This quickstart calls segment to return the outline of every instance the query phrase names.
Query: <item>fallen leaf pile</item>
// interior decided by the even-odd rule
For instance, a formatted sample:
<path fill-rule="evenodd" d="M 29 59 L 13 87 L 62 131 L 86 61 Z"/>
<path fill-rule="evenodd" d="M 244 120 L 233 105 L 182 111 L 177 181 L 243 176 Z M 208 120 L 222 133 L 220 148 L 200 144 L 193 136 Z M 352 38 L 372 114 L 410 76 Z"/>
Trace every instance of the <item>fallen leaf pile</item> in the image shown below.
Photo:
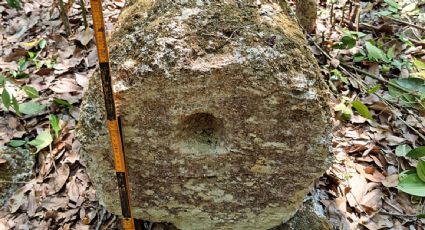
<path fill-rule="evenodd" d="M 412 77 L 422 78 L 422 71 L 415 62 L 423 65 L 425 58 L 425 43 L 420 42 L 424 37 L 425 29 L 419 29 L 425 24 L 424 3 L 406 0 L 383 0 L 379 1 L 320 1 L 319 19 L 317 23 L 317 31 L 315 36 L 308 36 L 311 48 L 319 62 L 323 74 L 333 93 L 334 122 L 333 145 L 334 164 L 316 184 L 316 190 L 320 195 L 320 202 L 324 205 L 327 217 L 336 228 L 343 229 L 422 229 L 423 222 L 418 215 L 425 213 L 422 198 L 402 193 L 403 185 L 399 180 L 404 170 L 414 170 L 417 164 L 416 160 L 405 155 L 413 148 L 424 145 L 425 122 L 423 106 L 405 91 L 402 95 L 396 93 L 398 88 L 394 84 L 415 81 Z M 411 183 L 405 191 L 414 192 Z M 411 87 L 415 92 L 422 83 Z M 424 188 L 418 195 L 425 196 Z M 409 87 L 406 83 L 401 86 Z M 418 25 L 414 27 L 409 24 Z"/>
<path fill-rule="evenodd" d="M 1 30 L 0 35 L 0 73 L 7 76 L 24 65 L 20 74 L 26 76 L 11 82 L 6 81 L 5 86 L 11 97 L 15 98 L 19 104 L 20 117 L 13 107 L 7 109 L 3 106 L 0 111 L 0 145 L 19 146 L 18 148 L 29 148 L 36 154 L 37 160 L 33 178 L 18 190 L 14 194 L 0 211 L 0 229 L 116 229 L 117 217 L 109 213 L 101 206 L 96 198 L 95 191 L 79 158 L 80 145 L 74 137 L 74 132 L 79 116 L 79 107 L 84 89 L 88 83 L 88 78 L 96 67 L 97 57 L 92 28 L 84 28 L 80 4 L 70 2 L 65 2 L 69 8 L 68 15 L 72 33 L 67 37 L 61 20 L 59 8 L 56 2 L 40 0 L 22 2 L 22 10 L 13 9 L 4 2 L 0 3 Z M 104 13 L 109 30 L 119 14 L 123 2 L 105 1 Z M 21 60 L 30 57 L 34 52 L 37 58 L 24 64 Z M 8 164 L 7 160 L 0 158 L 0 165 Z M 90 9 L 88 2 L 83 1 L 87 9 Z"/>

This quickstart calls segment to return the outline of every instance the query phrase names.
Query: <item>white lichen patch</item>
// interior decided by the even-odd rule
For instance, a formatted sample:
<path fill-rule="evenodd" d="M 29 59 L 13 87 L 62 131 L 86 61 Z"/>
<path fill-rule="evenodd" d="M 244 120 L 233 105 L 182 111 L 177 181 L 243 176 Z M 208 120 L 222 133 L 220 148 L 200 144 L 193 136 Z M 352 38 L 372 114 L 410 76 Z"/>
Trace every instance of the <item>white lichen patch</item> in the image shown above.
<path fill-rule="evenodd" d="M 122 68 L 127 69 L 125 70 L 130 70 L 135 68 L 135 66 L 137 63 L 136 61 L 132 59 L 129 59 L 123 62 L 125 63 L 122 64 Z"/>
<path fill-rule="evenodd" d="M 247 57 L 246 55 L 247 60 L 252 61 L 260 61 L 258 60 L 264 61 L 269 60 L 267 61 L 283 58 L 287 57 L 286 56 L 286 55 L 273 48 L 269 46 L 257 46 L 253 47 L 247 47 L 246 49 Z"/>
<path fill-rule="evenodd" d="M 124 81 L 114 81 L 113 88 L 114 92 L 121 92 L 127 90 L 128 88 L 125 83 Z"/>
<path fill-rule="evenodd" d="M 200 11 L 201 13 L 201 9 L 197 8 L 183 8 L 182 11 L 181 16 L 174 17 L 179 21 L 186 20 L 190 17 L 194 15 L 197 15 Z"/>
<path fill-rule="evenodd" d="M 211 70 L 211 69 L 224 67 L 224 66 L 238 62 L 237 61 L 237 60 L 232 54 L 228 53 L 229 54 L 218 54 L 214 55 L 210 54 L 205 56 L 206 57 L 201 57 L 192 62 L 187 68 L 196 71 L 206 72 Z"/>
<path fill-rule="evenodd" d="M 311 86 L 314 86 L 316 82 L 314 79 L 308 79 L 306 75 L 302 73 L 300 73 L 294 76 L 295 77 L 290 78 L 290 82 L 293 88 L 300 91 L 305 92 L 300 96 L 305 99 L 312 100 L 317 99 L 317 93 L 316 89 Z"/>
<path fill-rule="evenodd" d="M 278 142 L 266 142 L 262 144 L 263 147 L 268 148 L 272 148 L 277 149 L 286 150 L 290 149 L 286 143 Z"/>

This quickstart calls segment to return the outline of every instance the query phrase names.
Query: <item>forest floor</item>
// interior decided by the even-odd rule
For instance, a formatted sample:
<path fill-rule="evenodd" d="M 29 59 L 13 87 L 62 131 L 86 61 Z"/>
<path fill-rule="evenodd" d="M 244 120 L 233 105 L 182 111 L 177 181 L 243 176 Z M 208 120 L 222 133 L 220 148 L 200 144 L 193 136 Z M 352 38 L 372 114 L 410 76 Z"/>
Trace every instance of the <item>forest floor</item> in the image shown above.
<path fill-rule="evenodd" d="M 307 36 L 312 50 L 320 64 L 322 73 L 332 91 L 332 100 L 334 129 L 333 148 L 335 163 L 317 182 L 313 192 L 318 196 L 325 214 L 334 226 L 339 229 L 423 229 L 424 208 L 425 184 L 425 162 L 419 158 L 425 156 L 425 148 L 421 148 L 425 140 L 425 42 L 424 38 L 425 26 L 425 2 L 413 0 L 387 0 L 363 2 L 320 0 L 316 35 Z M 82 8 L 78 1 L 70 0 L 64 7 L 70 22 L 70 33 L 68 37 L 62 21 L 58 3 L 47 0 L 32 0 L 22 3 L 22 9 L 14 10 L 5 1 L 0 2 L 0 88 L 1 92 L 0 125 L 0 175 L 17 156 L 7 159 L 6 152 L 14 149 L 19 151 L 29 150 L 36 159 L 31 178 L 24 181 L 14 181 L 0 180 L 0 187 L 18 183 L 18 188 L 0 211 L 0 229 L 111 229 L 116 227 L 118 218 L 106 211 L 97 201 L 94 189 L 79 157 L 80 145 L 73 135 L 79 118 L 79 108 L 84 90 L 97 65 L 97 55 L 89 11 L 87 17 L 89 28 L 85 28 Z M 108 31 L 112 28 L 124 4 L 123 0 L 106 0 L 103 7 Z M 82 0 L 88 10 L 90 4 Z M 146 228 L 151 229 L 154 225 L 146 224 Z"/>

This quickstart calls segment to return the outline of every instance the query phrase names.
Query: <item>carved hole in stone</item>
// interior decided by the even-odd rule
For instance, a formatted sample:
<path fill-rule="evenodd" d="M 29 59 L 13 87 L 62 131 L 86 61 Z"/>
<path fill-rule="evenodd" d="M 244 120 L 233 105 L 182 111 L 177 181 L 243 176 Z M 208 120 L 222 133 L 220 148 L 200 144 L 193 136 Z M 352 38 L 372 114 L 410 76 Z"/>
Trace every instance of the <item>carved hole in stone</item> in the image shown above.
<path fill-rule="evenodd" d="M 197 155 L 212 154 L 219 154 L 227 152 L 223 145 L 224 142 L 223 137 L 224 136 L 223 129 L 223 121 L 208 113 L 196 113 L 189 116 L 185 117 L 181 123 L 179 128 L 180 138 L 179 148 L 182 153 L 189 154 Z"/>

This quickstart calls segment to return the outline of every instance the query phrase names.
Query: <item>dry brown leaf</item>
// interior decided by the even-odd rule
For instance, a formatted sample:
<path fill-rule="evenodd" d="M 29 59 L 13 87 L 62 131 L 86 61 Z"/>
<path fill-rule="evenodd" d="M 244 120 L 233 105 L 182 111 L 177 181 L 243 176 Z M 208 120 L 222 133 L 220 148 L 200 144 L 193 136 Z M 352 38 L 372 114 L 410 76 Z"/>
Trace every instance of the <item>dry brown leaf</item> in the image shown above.
<path fill-rule="evenodd" d="M 417 206 L 418 206 L 417 204 L 413 204 L 411 200 L 409 195 L 403 193 L 399 193 L 396 197 L 395 195 L 395 200 L 402 208 L 405 213 L 409 215 L 412 215 L 416 214 Z"/>
<path fill-rule="evenodd" d="M 45 209 L 49 211 L 50 210 L 55 210 L 55 211 L 59 209 L 67 206 L 68 202 L 68 197 L 62 197 L 51 196 L 47 197 L 42 201 L 41 206 Z"/>
<path fill-rule="evenodd" d="M 355 166 L 357 171 L 363 176 L 367 179 L 373 182 L 381 182 L 386 179 L 385 178 L 378 170 L 376 170 L 372 167 L 373 169 L 373 170 L 369 168 L 372 166 L 367 167 L 365 167 L 361 165 L 358 164 Z M 366 172 L 365 169 L 368 168 L 367 170 L 370 172 L 371 172 L 371 174 Z"/>
<path fill-rule="evenodd" d="M 34 180 L 32 180 L 26 184 L 22 187 L 17 190 L 8 201 L 8 207 L 11 213 L 14 213 L 20 208 L 26 209 L 27 205 L 27 199 L 28 199 L 26 194 L 31 190 L 36 183 L 36 181 Z"/>
<path fill-rule="evenodd" d="M 388 142 L 388 145 L 393 146 L 399 145 L 405 141 L 406 141 L 406 139 L 401 137 L 399 137 L 389 133 L 388 132 L 385 138 Z"/>
<path fill-rule="evenodd" d="M 362 124 L 366 122 L 367 120 L 367 119 L 359 115 L 352 115 L 350 119 L 351 122 L 355 124 Z"/>
<path fill-rule="evenodd" d="M 58 60 L 65 60 L 71 56 L 75 52 L 76 46 L 74 45 L 65 44 L 67 45 L 65 47 L 61 47 L 61 52 L 59 52 L 59 55 L 60 59 Z"/>
<path fill-rule="evenodd" d="M 375 172 L 375 168 L 371 166 L 367 166 L 364 168 L 364 172 L 367 174 L 373 174 Z"/>
<path fill-rule="evenodd" d="M 50 89 L 56 93 L 67 93 L 79 91 L 82 89 L 76 84 L 78 83 L 74 80 L 76 79 L 68 78 L 62 78 L 58 81 L 54 82 L 50 88 Z"/>
<path fill-rule="evenodd" d="M 361 175 L 356 173 L 348 180 L 348 183 L 351 189 L 350 192 L 346 194 L 346 197 L 348 202 L 351 207 L 357 207 L 359 203 L 367 192 L 367 182 L 365 178 Z"/>
<path fill-rule="evenodd" d="M 36 212 L 38 205 L 36 201 L 35 192 L 34 190 L 31 190 L 28 196 L 28 202 L 27 213 L 29 217 L 33 217 Z"/>
<path fill-rule="evenodd" d="M 78 185 L 75 180 L 75 176 L 71 178 L 70 182 L 67 183 L 68 196 L 71 202 L 72 200 L 75 203 L 77 203 L 78 199 L 80 194 Z"/>
<path fill-rule="evenodd" d="M 382 181 L 382 184 L 386 187 L 395 187 L 397 186 L 399 181 L 398 179 L 398 175 L 396 174 L 388 176 Z"/>
<path fill-rule="evenodd" d="M 94 35 L 93 29 L 89 28 L 88 29 L 78 32 L 77 36 L 77 40 L 84 46 L 85 46 L 93 39 Z"/>
<path fill-rule="evenodd" d="M 365 207 L 371 208 L 374 211 L 376 211 L 380 209 L 382 205 L 382 200 L 383 194 L 381 190 L 379 189 L 375 189 L 365 195 L 360 202 L 361 205 Z"/>
<path fill-rule="evenodd" d="M 3 57 L 3 60 L 6 62 L 18 61 L 21 57 L 22 58 L 26 57 L 27 53 L 28 52 L 24 49 L 20 47 L 16 48 L 18 49 L 15 49 L 9 54 Z"/>
<path fill-rule="evenodd" d="M 56 193 L 60 190 L 62 189 L 62 188 L 65 184 L 69 176 L 70 170 L 68 165 L 66 164 L 62 164 L 61 167 L 58 168 L 55 173 L 55 176 L 49 180 L 48 185 L 49 189 L 48 194 L 51 195 Z"/>
<path fill-rule="evenodd" d="M 89 79 L 87 75 L 88 74 L 80 74 L 76 73 L 75 76 L 75 77 L 77 84 L 84 88 L 86 88 L 88 85 Z"/>
<path fill-rule="evenodd" d="M 360 144 L 355 144 L 353 145 L 352 145 L 346 149 L 346 152 L 351 154 L 354 153 L 358 152 L 362 152 L 368 148 L 364 145 Z"/>
<path fill-rule="evenodd" d="M 63 222 L 70 222 L 68 221 L 74 220 L 78 217 L 75 215 L 79 212 L 79 208 L 75 209 L 71 209 L 67 210 L 64 212 L 59 212 L 58 215 L 58 219 L 63 219 Z"/>

